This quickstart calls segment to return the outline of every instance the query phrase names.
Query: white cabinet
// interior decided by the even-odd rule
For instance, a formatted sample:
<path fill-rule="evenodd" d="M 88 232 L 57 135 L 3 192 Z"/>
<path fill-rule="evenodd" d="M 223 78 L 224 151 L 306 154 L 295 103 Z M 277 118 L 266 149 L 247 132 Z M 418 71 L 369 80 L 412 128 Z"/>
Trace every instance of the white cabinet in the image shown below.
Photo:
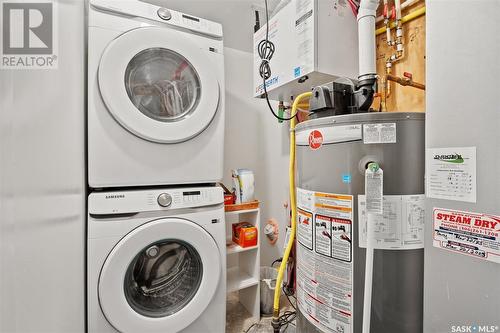
<path fill-rule="evenodd" d="M 243 248 L 237 245 L 232 242 L 232 225 L 241 222 L 246 222 L 255 226 L 258 232 L 260 231 L 260 210 L 258 208 L 254 209 L 226 212 L 225 216 L 226 222 L 227 265 L 227 293 L 238 292 L 240 302 L 249 312 L 253 316 L 255 320 L 259 320 L 260 316 L 260 291 L 259 287 L 260 261 L 260 245 L 261 235 L 258 233 L 258 241 L 256 246 Z"/>

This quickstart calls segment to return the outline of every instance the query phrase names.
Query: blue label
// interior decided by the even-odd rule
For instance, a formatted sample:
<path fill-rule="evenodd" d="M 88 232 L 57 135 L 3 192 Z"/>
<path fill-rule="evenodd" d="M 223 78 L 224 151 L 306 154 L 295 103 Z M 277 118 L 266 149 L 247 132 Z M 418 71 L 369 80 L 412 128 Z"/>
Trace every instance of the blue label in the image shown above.
<path fill-rule="evenodd" d="M 296 67 L 294 70 L 294 76 L 296 77 L 300 76 L 301 72 L 301 68 L 300 67 Z"/>
<path fill-rule="evenodd" d="M 342 174 L 342 179 L 343 183 L 350 184 L 352 179 L 351 174 Z"/>

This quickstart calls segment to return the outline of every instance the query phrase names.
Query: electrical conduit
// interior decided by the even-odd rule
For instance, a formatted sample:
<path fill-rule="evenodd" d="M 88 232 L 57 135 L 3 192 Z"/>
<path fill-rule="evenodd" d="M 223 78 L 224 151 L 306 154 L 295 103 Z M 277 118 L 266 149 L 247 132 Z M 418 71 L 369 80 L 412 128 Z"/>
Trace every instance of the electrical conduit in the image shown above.
<path fill-rule="evenodd" d="M 296 231 L 296 200 L 295 177 L 295 133 L 296 117 L 293 117 L 290 121 L 290 149 L 289 172 L 289 188 L 290 196 L 291 218 L 291 228 L 290 237 L 288 242 L 279 268 L 274 296 L 273 317 L 272 321 L 274 332 L 279 332 L 280 328 L 279 326 L 280 306 L 281 287 L 286 267 L 292 247 L 294 243 Z M 291 113 L 292 115 L 296 114 L 299 105 L 304 106 L 303 100 L 307 98 L 308 99 L 312 96 L 312 92 L 307 92 L 297 96 L 293 103 Z"/>

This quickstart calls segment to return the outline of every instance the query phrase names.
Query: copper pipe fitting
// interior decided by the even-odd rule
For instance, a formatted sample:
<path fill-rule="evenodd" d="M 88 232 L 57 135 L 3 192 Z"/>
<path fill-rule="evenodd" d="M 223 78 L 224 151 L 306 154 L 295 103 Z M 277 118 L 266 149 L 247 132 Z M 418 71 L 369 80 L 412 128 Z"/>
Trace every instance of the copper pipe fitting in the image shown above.
<path fill-rule="evenodd" d="M 410 86 L 415 88 L 420 89 L 425 91 L 426 87 L 425 84 L 423 84 L 415 82 L 410 78 L 404 78 L 396 76 L 389 74 L 386 75 L 386 80 L 395 82 L 403 86 Z"/>

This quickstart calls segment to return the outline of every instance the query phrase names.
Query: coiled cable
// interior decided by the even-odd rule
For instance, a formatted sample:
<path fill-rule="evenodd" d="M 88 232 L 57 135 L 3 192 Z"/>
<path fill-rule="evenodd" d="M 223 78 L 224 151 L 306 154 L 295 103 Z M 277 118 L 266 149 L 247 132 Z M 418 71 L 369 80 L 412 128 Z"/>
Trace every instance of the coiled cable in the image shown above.
<path fill-rule="evenodd" d="M 269 100 L 268 95 L 266 84 L 266 80 L 270 78 L 272 74 L 270 63 L 275 51 L 275 46 L 269 39 L 269 23 L 268 2 L 269 1 L 265 0 L 266 24 L 266 35 L 265 40 L 261 40 L 258 45 L 258 52 L 261 62 L 259 68 L 259 74 L 263 80 L 263 88 L 265 97 L 269 108 L 274 117 L 281 121 L 287 121 L 292 119 L 296 117 L 298 110 L 294 114 L 289 117 L 282 117 L 277 114 L 274 110 Z"/>

